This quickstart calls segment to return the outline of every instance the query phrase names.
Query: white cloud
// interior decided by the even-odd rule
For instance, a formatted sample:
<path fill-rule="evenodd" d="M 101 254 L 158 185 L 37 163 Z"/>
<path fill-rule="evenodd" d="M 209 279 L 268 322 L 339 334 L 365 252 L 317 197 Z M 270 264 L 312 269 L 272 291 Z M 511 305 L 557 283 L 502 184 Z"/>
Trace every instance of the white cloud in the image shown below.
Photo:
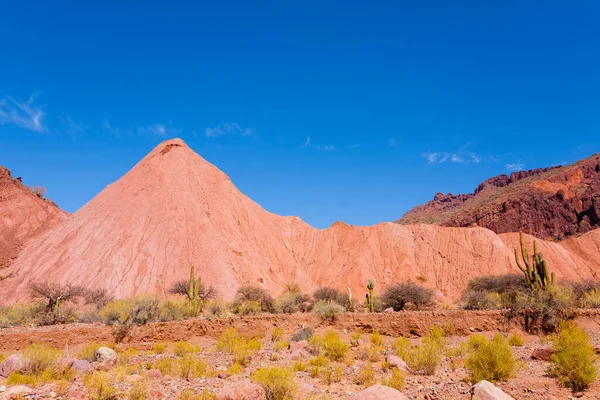
<path fill-rule="evenodd" d="M 467 154 L 460 152 L 429 152 L 421 155 L 426 158 L 429 164 L 440 164 L 449 161 L 452 163 L 474 163 L 476 164 L 481 162 L 481 158 L 477 154 L 472 152 Z"/>
<path fill-rule="evenodd" d="M 170 122 L 168 126 L 163 124 L 159 124 L 151 125 L 144 127 L 139 127 L 137 132 L 141 135 L 167 136 L 172 136 L 181 134 L 181 130 L 176 128 L 175 128 Z"/>
<path fill-rule="evenodd" d="M 516 163 L 510 163 L 505 165 L 506 169 L 510 171 L 519 171 L 523 170 L 524 166 L 523 164 L 519 162 L 514 162 Z"/>
<path fill-rule="evenodd" d="M 301 147 L 306 148 L 313 148 L 322 151 L 332 151 L 336 150 L 336 147 L 332 145 L 327 145 L 313 144 L 310 137 L 306 137 L 305 144 Z"/>
<path fill-rule="evenodd" d="M 224 135 L 233 134 L 245 136 L 251 135 L 255 133 L 254 129 L 248 128 L 242 128 L 238 123 L 232 122 L 228 122 L 226 123 L 222 122 L 215 127 L 210 127 L 206 128 L 204 132 L 206 137 L 212 138 L 216 138 Z"/>
<path fill-rule="evenodd" d="M 121 134 L 121 130 L 119 128 L 115 128 L 111 126 L 108 120 L 104 120 L 103 123 L 103 129 L 113 134 L 118 136 Z"/>
<path fill-rule="evenodd" d="M 37 132 L 45 132 L 47 129 L 43 122 L 46 115 L 42 108 L 34 105 L 34 103 L 37 97 L 37 93 L 33 93 L 26 102 L 19 102 L 8 96 L 0 100 L 0 123 L 5 124 L 9 124 L 18 126 L 22 128 Z"/>
<path fill-rule="evenodd" d="M 72 136 L 74 136 L 88 130 L 89 128 L 87 125 L 81 122 L 74 122 L 68 115 L 65 117 L 58 117 L 61 124 L 66 133 Z"/>

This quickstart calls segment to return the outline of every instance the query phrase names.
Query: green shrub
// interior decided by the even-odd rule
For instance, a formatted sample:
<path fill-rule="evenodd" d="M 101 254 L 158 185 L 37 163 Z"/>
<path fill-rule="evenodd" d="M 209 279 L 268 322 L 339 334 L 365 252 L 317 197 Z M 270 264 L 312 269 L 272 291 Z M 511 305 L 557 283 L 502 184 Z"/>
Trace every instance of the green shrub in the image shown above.
<path fill-rule="evenodd" d="M 226 304 L 221 300 L 216 299 L 209 302 L 206 306 L 206 313 L 210 316 L 216 317 L 220 317 L 226 313 L 227 309 Z"/>
<path fill-rule="evenodd" d="M 109 378 L 106 372 L 97 371 L 92 374 L 85 376 L 84 381 L 88 394 L 88 398 L 91 400 L 117 400 L 117 390 L 113 383 Z"/>
<path fill-rule="evenodd" d="M 249 339 L 241 335 L 234 327 L 225 331 L 218 339 L 216 345 L 217 350 L 225 352 L 234 355 L 234 362 L 238 363 L 242 365 L 246 365 L 253 353 L 262 347 L 261 342 L 256 339 Z"/>
<path fill-rule="evenodd" d="M 274 342 L 280 341 L 283 338 L 284 332 L 283 328 L 277 327 L 273 329 L 271 336 L 271 341 Z"/>
<path fill-rule="evenodd" d="M 411 282 L 406 282 L 389 285 L 381 298 L 384 308 L 392 307 L 396 311 L 400 311 L 404 309 L 407 303 L 410 303 L 417 309 L 431 304 L 433 296 L 433 291 L 429 289 Z"/>
<path fill-rule="evenodd" d="M 360 368 L 358 375 L 354 378 L 354 383 L 358 385 L 362 385 L 367 387 L 371 386 L 375 384 L 375 370 L 371 364 L 367 364 Z"/>
<path fill-rule="evenodd" d="M 45 306 L 39 303 L 25 303 L 23 304 L 18 304 L 11 306 L 0 306 L 0 328 L 3 328 L 17 326 L 21 326 L 38 325 L 37 316 L 44 312 Z"/>
<path fill-rule="evenodd" d="M 257 301 L 243 301 L 245 302 L 236 303 L 234 307 L 234 311 L 237 315 L 244 316 L 257 315 L 262 312 L 262 308 L 261 304 Z"/>
<path fill-rule="evenodd" d="M 504 381 L 514 376 L 517 368 L 517 364 L 507 340 L 500 334 L 496 334 L 491 341 L 484 337 L 484 341 L 480 336 L 471 344 L 471 352 L 466 361 L 465 365 L 469 371 L 469 380 L 474 383 L 485 380 L 492 382 Z"/>
<path fill-rule="evenodd" d="M 340 361 L 348 354 L 350 347 L 348 343 L 345 343 L 337 332 L 330 330 L 325 333 L 322 343 L 324 351 L 326 356 L 330 359 L 334 361 Z"/>
<path fill-rule="evenodd" d="M 175 300 L 165 300 L 160 303 L 158 309 L 158 320 L 163 322 L 170 321 L 182 320 L 191 317 L 190 308 L 187 302 L 181 299 Z"/>
<path fill-rule="evenodd" d="M 377 331 L 374 331 L 370 336 L 370 340 L 373 345 L 376 346 L 382 346 L 384 343 L 384 339 L 382 335 Z"/>
<path fill-rule="evenodd" d="M 397 368 L 393 368 L 391 374 L 392 375 L 381 383 L 385 386 L 388 386 L 400 391 L 405 387 L 405 376 L 404 372 Z"/>
<path fill-rule="evenodd" d="M 123 325 L 129 325 L 134 324 L 139 325 L 143 325 L 157 320 L 159 316 L 159 300 L 151 297 L 135 297 L 133 298 L 116 300 L 108 303 L 100 312 L 100 316 L 103 322 L 108 325 L 118 324 Z"/>
<path fill-rule="evenodd" d="M 255 371 L 251 376 L 252 381 L 262 386 L 265 391 L 266 397 L 267 400 L 292 400 L 296 394 L 298 386 L 295 379 L 295 375 L 292 370 L 287 368 L 275 367 L 269 367 L 267 368 L 261 368 Z"/>
<path fill-rule="evenodd" d="M 201 347 L 197 345 L 194 345 L 185 341 L 181 340 L 174 343 L 174 345 L 173 352 L 174 350 L 174 355 L 179 356 L 183 356 L 187 354 L 199 353 L 201 351 Z"/>
<path fill-rule="evenodd" d="M 510 334 L 508 338 L 508 342 L 510 346 L 514 346 L 519 347 L 524 345 L 524 340 L 520 334 L 515 332 L 515 333 Z"/>
<path fill-rule="evenodd" d="M 594 348 L 590 342 L 587 333 L 572 322 L 566 322 L 560 326 L 558 335 L 553 340 L 553 348 L 554 352 L 550 359 L 552 366 L 549 371 L 550 375 L 556 377 L 562 385 L 571 389 L 575 392 L 583 390 L 589 387 L 595 380 L 598 372 L 595 364 L 597 360 Z"/>
<path fill-rule="evenodd" d="M 162 354 L 166 351 L 167 345 L 167 343 L 163 342 L 157 342 L 153 344 L 152 348 L 152 352 L 155 354 Z"/>
<path fill-rule="evenodd" d="M 308 372 L 311 377 L 315 377 L 319 376 L 325 367 L 329 366 L 330 361 L 326 356 L 319 355 L 309 360 L 308 367 Z"/>
<path fill-rule="evenodd" d="M 286 341 L 281 340 L 274 343 L 274 350 L 276 351 L 280 351 L 288 349 L 289 345 L 290 344 Z"/>
<path fill-rule="evenodd" d="M 320 300 L 314 304 L 313 308 L 313 312 L 319 315 L 324 318 L 335 320 L 337 316 L 345 311 L 344 307 L 334 302 L 328 302 Z"/>

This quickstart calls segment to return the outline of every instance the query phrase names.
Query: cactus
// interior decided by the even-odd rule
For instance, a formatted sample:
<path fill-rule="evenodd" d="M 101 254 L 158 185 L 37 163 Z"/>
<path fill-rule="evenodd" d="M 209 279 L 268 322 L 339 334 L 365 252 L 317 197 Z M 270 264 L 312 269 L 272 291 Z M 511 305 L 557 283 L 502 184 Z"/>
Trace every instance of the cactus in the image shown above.
<path fill-rule="evenodd" d="M 538 288 L 538 289 L 547 290 L 554 282 L 554 272 L 549 274 L 546 261 L 543 257 L 542 253 L 537 251 L 537 244 L 535 239 L 533 243 L 533 256 L 531 261 L 524 243 L 523 233 L 520 231 L 520 245 L 521 255 L 524 266 L 520 263 L 518 250 L 514 249 L 516 262 L 518 267 L 523 273 L 529 287 L 533 289 Z"/>
<path fill-rule="evenodd" d="M 369 292 L 366 296 L 367 306 L 369 312 L 373 312 L 375 311 L 375 307 L 376 299 L 373 292 L 375 285 L 375 281 L 371 278 L 368 283 L 367 288 Z"/>
<path fill-rule="evenodd" d="M 202 310 L 203 302 L 200 297 L 201 277 L 199 277 L 196 280 L 194 276 L 195 269 L 193 265 L 192 265 L 190 270 L 189 287 L 187 294 L 187 299 L 190 310 L 192 316 L 198 316 Z"/>
<path fill-rule="evenodd" d="M 348 295 L 347 303 L 346 307 L 346 311 L 353 312 L 354 312 L 354 305 L 352 299 L 352 293 L 350 287 L 347 287 Z"/>

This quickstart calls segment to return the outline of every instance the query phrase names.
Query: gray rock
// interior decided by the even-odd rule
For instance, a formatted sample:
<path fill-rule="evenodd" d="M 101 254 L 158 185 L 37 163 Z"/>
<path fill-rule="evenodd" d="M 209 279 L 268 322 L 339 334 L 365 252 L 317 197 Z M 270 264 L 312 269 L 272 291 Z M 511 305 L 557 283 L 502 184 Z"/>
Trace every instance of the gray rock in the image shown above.
<path fill-rule="evenodd" d="M 472 397 L 470 398 L 473 400 L 514 400 L 514 398 L 510 396 L 505 393 L 500 389 L 491 383 L 485 380 L 483 380 L 474 385 L 471 390 Z"/>
<path fill-rule="evenodd" d="M 96 350 L 95 355 L 95 360 L 99 362 L 109 361 L 112 362 L 116 361 L 117 355 L 115 351 L 109 348 L 105 347 L 101 347 Z"/>
<path fill-rule="evenodd" d="M 18 354 L 14 354 L 7 357 L 0 365 L 0 376 L 6 378 L 13 372 L 19 372 L 23 368 L 24 362 L 22 355 Z"/>

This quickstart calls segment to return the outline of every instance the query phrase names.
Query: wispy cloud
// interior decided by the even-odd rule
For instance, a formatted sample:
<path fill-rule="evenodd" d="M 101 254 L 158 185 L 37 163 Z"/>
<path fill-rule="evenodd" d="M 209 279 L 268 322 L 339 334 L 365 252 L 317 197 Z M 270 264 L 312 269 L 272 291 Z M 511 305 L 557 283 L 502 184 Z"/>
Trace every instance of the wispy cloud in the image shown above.
<path fill-rule="evenodd" d="M 80 134 L 89 129 L 87 125 L 81 122 L 76 122 L 72 120 L 70 116 L 67 115 L 66 117 L 58 117 L 63 130 L 69 135 L 74 136 Z"/>
<path fill-rule="evenodd" d="M 210 127 L 206 128 L 204 132 L 206 137 L 212 138 L 216 138 L 222 136 L 231 134 L 236 135 L 248 136 L 254 134 L 256 130 L 249 128 L 242 128 L 238 123 L 232 122 L 221 122 L 220 124 L 214 127 Z"/>
<path fill-rule="evenodd" d="M 38 94 L 34 93 L 24 102 L 19 102 L 8 96 L 0 100 L 0 123 L 5 124 L 15 125 L 25 129 L 37 132 L 43 132 L 47 131 L 44 121 L 46 115 L 42 108 L 42 107 L 34 105 L 36 99 Z"/>
<path fill-rule="evenodd" d="M 178 135 L 182 133 L 181 129 L 175 128 L 170 121 L 168 125 L 160 124 L 151 125 L 144 127 L 139 127 L 137 130 L 140 135 L 168 136 Z"/>
<path fill-rule="evenodd" d="M 313 148 L 322 151 L 332 151 L 336 150 L 336 146 L 329 144 L 330 145 L 313 144 L 310 137 L 306 137 L 305 144 L 301 147 L 306 148 Z"/>
<path fill-rule="evenodd" d="M 120 136 L 121 134 L 122 133 L 120 128 L 116 128 L 112 126 L 108 120 L 104 120 L 102 126 L 104 130 L 113 134 L 117 136 Z"/>
<path fill-rule="evenodd" d="M 473 163 L 477 164 L 481 162 L 481 157 L 475 153 L 471 152 L 467 153 L 451 152 L 429 152 L 421 155 L 427 159 L 428 164 L 439 164 L 447 162 L 456 163 Z"/>
<path fill-rule="evenodd" d="M 510 163 L 505 165 L 505 168 L 510 171 L 519 171 L 523 170 L 524 166 L 525 165 L 519 162 L 514 162 L 516 163 Z"/>

